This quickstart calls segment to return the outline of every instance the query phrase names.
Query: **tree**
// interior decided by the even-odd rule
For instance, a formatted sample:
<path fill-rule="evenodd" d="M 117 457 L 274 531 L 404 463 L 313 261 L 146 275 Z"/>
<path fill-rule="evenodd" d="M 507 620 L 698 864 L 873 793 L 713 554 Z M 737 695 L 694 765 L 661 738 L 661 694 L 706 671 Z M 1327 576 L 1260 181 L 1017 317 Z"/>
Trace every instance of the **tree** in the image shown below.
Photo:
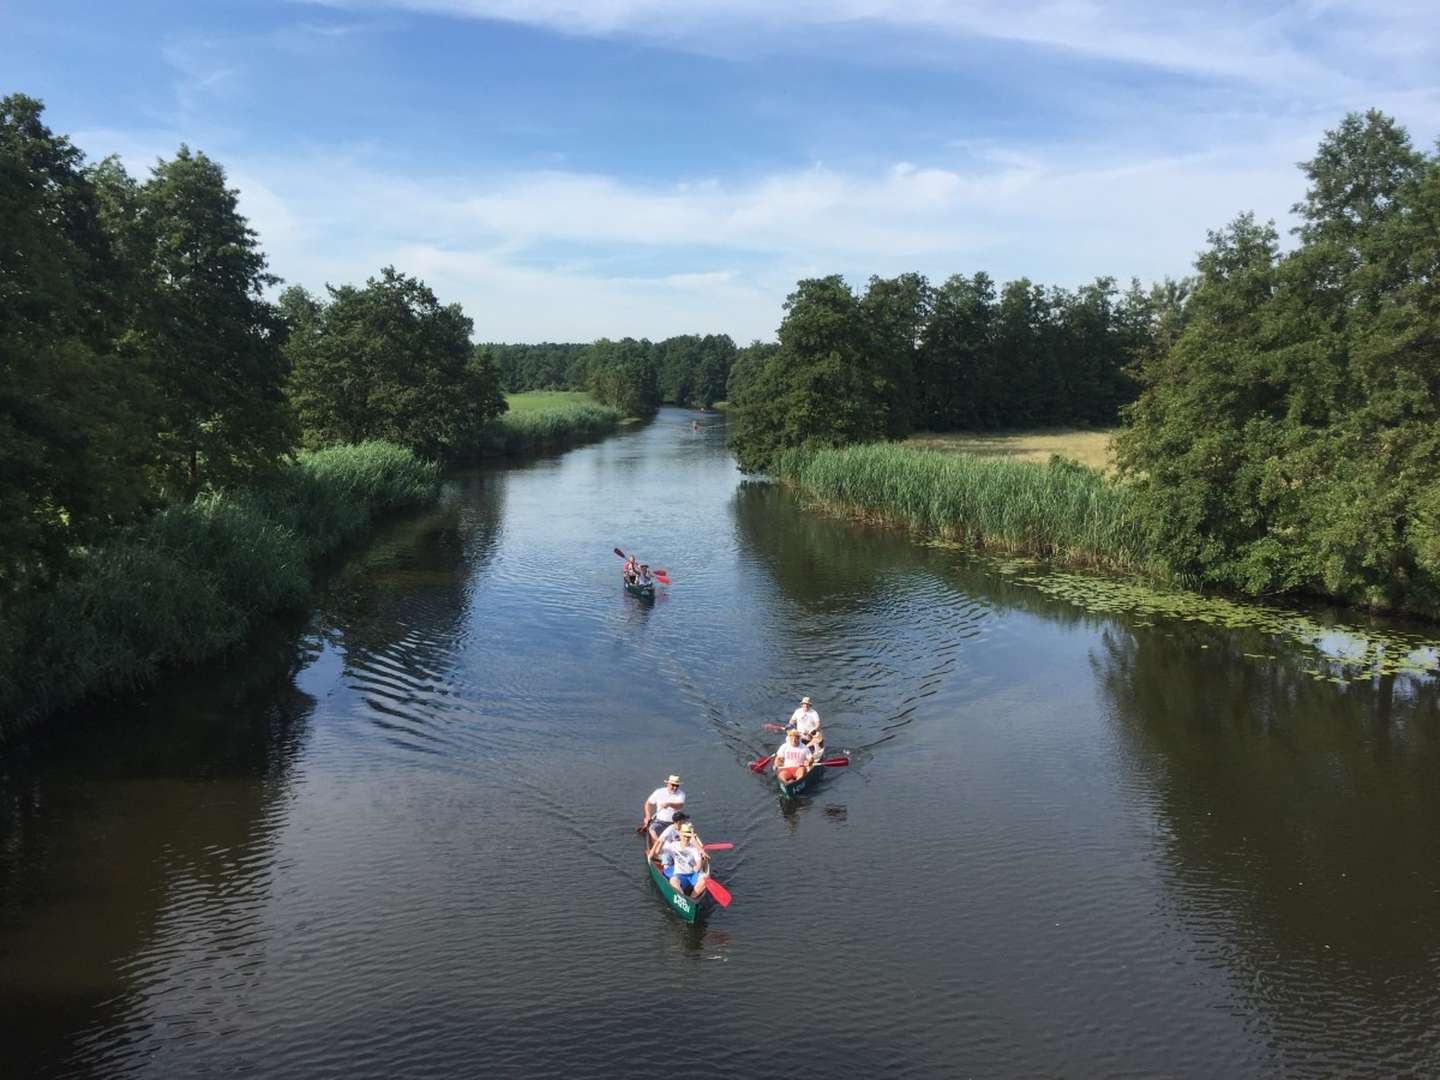
<path fill-rule="evenodd" d="M 916 425 L 924 430 L 939 431 L 982 428 L 993 422 L 991 402 L 999 388 L 991 384 L 996 370 L 992 360 L 996 297 L 993 281 L 982 271 L 969 278 L 959 274 L 951 276 L 934 294 L 930 316 L 923 330 L 916 358 Z"/>
<path fill-rule="evenodd" d="M 302 291 L 288 290 L 280 299 L 292 329 L 286 350 L 294 369 L 288 389 L 309 446 L 385 438 L 432 457 L 464 453 L 479 424 L 500 414 L 505 407 L 496 364 L 488 351 L 477 355 L 469 343 L 473 324 L 457 304 L 442 305 L 425 283 L 387 266 L 363 287 L 328 287 L 329 303 L 319 304 Z"/>
<path fill-rule="evenodd" d="M 282 351 L 283 327 L 278 314 L 262 293 L 279 280 L 269 273 L 256 235 L 238 210 L 237 192 L 227 187 L 224 169 L 206 156 L 182 146 L 174 160 L 158 162 L 136 195 L 139 220 L 132 237 L 146 301 L 132 316 L 131 342 L 158 394 L 157 446 L 161 469 L 171 488 L 193 494 L 204 481 L 225 482 L 269 468 L 293 446 L 294 435 L 282 396 L 287 367 Z"/>
<path fill-rule="evenodd" d="M 780 347 L 754 376 L 746 379 L 731 407 L 733 415 L 731 444 L 743 472 L 764 471 L 781 448 L 810 445 L 837 446 L 885 437 L 891 383 L 872 364 L 866 352 L 869 327 L 861 304 L 839 275 L 801 281 L 785 303 L 786 314 L 779 331 Z"/>
<path fill-rule="evenodd" d="M 153 497 L 145 471 L 150 423 L 143 411 L 145 396 L 136 371 L 114 354 L 114 339 L 123 321 L 115 251 L 104 227 L 99 199 L 78 150 L 43 124 L 41 102 L 21 94 L 0 99 L 0 354 L 0 556 L 0 609 L 13 609 L 15 590 L 53 573 L 73 545 L 89 541 L 105 528 L 135 516 Z"/>
<path fill-rule="evenodd" d="M 659 407 L 660 399 L 657 375 L 650 342 L 630 338 L 614 341 L 602 338 L 593 343 L 582 356 L 589 392 L 600 402 L 614 406 L 625 416 L 651 417 Z"/>
<path fill-rule="evenodd" d="M 924 276 L 916 273 L 905 273 L 889 280 L 872 275 L 861 303 L 868 326 L 867 353 L 876 375 L 885 381 L 885 433 L 892 439 L 904 438 L 913 428 L 913 418 L 916 411 L 916 375 L 918 350 L 934 301 L 934 291 Z"/>

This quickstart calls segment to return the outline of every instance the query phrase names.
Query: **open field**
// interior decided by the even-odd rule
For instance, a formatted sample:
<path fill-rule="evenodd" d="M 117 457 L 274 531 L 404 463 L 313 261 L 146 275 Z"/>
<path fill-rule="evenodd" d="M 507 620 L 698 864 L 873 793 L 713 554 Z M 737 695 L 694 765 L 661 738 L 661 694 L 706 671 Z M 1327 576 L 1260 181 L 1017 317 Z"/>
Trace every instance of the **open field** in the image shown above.
<path fill-rule="evenodd" d="M 524 413 L 560 409 L 576 406 L 597 404 L 589 394 L 582 391 L 533 391 L 506 395 L 510 413 Z"/>
<path fill-rule="evenodd" d="M 1109 452 L 1111 440 L 1117 428 L 1057 428 L 1001 432 L 985 432 L 919 433 L 906 440 L 907 445 L 987 456 L 1001 456 L 1024 460 L 1048 461 L 1052 454 L 1057 454 L 1098 470 L 1110 472 Z"/>

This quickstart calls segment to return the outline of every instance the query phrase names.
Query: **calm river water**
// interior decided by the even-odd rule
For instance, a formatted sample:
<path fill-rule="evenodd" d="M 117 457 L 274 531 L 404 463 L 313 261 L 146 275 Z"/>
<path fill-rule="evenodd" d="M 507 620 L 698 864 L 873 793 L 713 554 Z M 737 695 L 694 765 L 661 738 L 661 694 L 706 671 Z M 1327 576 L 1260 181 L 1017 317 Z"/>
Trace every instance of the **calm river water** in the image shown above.
<path fill-rule="evenodd" d="M 1440 724 L 1435 681 L 1401 676 L 1339 686 L 1310 677 L 1308 653 L 1249 631 L 1085 613 L 959 554 L 802 511 L 787 493 L 740 480 L 718 418 L 665 409 L 653 424 L 559 457 L 457 478 L 438 510 L 389 525 L 335 574 L 309 619 L 271 626 L 250 649 L 0 758 L 0 1071 L 8 1075 L 123 1077 L 698 1076 L 1293 1075 L 1440 1073 Z M 737 845 L 714 861 L 735 902 L 691 929 L 662 906 L 633 833 L 645 794 L 678 770 L 705 838 Z M 794 805 L 744 766 L 778 742 L 761 724 L 783 720 L 803 692 L 814 696 L 834 750 L 850 748 L 855 762 Z M 675 584 L 650 607 L 622 595 L 616 544 L 668 569 Z"/>

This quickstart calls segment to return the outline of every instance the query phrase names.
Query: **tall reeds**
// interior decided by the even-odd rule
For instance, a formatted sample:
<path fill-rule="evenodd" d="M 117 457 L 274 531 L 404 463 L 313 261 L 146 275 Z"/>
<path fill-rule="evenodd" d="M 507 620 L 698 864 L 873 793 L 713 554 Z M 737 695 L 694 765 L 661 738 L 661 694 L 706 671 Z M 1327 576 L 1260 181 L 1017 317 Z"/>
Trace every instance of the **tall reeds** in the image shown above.
<path fill-rule="evenodd" d="M 164 667 L 212 656 L 241 640 L 263 615 L 304 605 L 310 591 L 310 570 L 317 559 L 361 531 L 380 513 L 433 500 L 439 489 L 439 467 L 389 443 L 371 442 L 306 454 L 255 488 L 204 493 L 191 503 L 169 506 L 139 524 L 117 531 L 107 542 L 77 554 L 75 568 L 44 595 L 28 597 L 23 618 L 8 620 L 0 660 L 0 740 L 55 710 L 87 697 L 141 686 Z"/>
<path fill-rule="evenodd" d="M 800 449 L 781 452 L 772 470 L 774 476 L 834 511 L 902 524 L 921 532 L 973 544 L 978 547 L 1132 570 L 1150 570 L 1155 561 L 1144 546 L 1127 489 L 1078 464 L 1057 458 L 1041 463 L 876 443 L 836 449 Z"/>
<path fill-rule="evenodd" d="M 537 408 L 511 411 L 484 426 L 480 434 L 476 450 L 479 455 L 517 455 L 544 448 L 564 446 L 599 438 L 616 430 L 621 419 L 621 413 L 613 407 L 590 403 L 567 403 Z"/>

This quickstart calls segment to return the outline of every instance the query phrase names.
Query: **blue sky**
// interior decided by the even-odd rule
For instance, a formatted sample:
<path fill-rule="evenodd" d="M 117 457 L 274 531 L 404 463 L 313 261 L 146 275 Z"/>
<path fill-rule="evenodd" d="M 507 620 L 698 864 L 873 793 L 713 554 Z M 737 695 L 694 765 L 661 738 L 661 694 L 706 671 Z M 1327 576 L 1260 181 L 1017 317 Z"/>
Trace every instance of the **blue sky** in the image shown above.
<path fill-rule="evenodd" d="M 5 87 L 43 98 L 49 122 L 94 158 L 118 152 L 137 175 L 185 141 L 224 164 L 277 274 L 310 287 L 362 281 L 387 263 L 423 277 L 444 300 L 462 302 L 481 340 L 586 340 L 603 335 L 727 332 L 740 341 L 774 336 L 784 298 L 799 277 L 836 272 L 861 285 L 870 274 L 975 272 L 1073 286 L 1103 274 L 1146 281 L 1186 273 L 1206 234 L 1247 208 L 1284 224 L 1304 185 L 1296 166 L 1347 110 L 1379 107 L 1398 117 L 1427 149 L 1440 131 L 1440 22 L 1434 0 L 1311 0 L 1284 4 L 1036 0 L 374 0 L 82 3 L 11 0 L 0 8 L 0 65 Z"/>

